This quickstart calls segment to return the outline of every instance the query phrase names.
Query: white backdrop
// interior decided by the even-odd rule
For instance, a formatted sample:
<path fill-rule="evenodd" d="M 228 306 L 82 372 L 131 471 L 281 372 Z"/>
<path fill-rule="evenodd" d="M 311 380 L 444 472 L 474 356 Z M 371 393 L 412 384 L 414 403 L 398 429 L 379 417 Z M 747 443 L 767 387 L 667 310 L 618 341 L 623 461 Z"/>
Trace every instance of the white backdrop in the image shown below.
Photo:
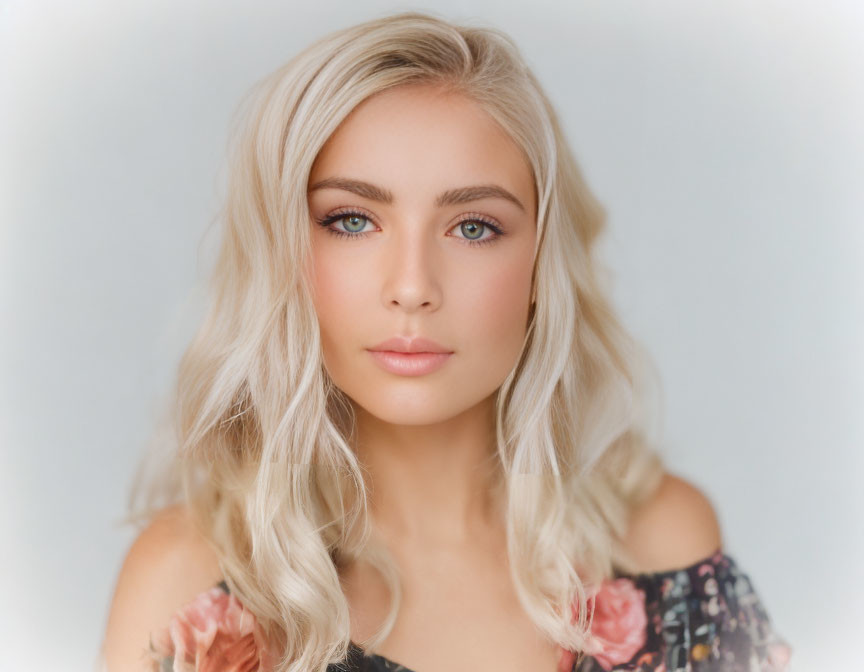
<path fill-rule="evenodd" d="M 452 19 L 474 19 L 512 34 L 556 105 L 588 181 L 610 213 L 604 255 L 614 274 L 614 299 L 626 322 L 656 360 L 665 394 L 663 438 L 671 468 L 701 486 L 717 506 L 728 551 L 751 576 L 779 631 L 794 645 L 794 671 L 859 668 L 859 630 L 864 621 L 864 490 L 861 485 L 864 438 L 864 226 L 864 77 L 864 5 L 858 2 L 633 0 L 523 3 L 437 1 L 433 9 Z M 199 288 L 216 235 L 205 236 L 221 200 L 229 119 L 247 88 L 322 33 L 396 9 L 429 9 L 432 5 L 380 2 L 60 2 L 0 2 L 0 527 L 3 597 L 0 601 L 0 669 L 88 670 L 99 649 L 113 583 L 133 532 L 117 528 L 131 477 L 179 358 L 201 312 Z"/>

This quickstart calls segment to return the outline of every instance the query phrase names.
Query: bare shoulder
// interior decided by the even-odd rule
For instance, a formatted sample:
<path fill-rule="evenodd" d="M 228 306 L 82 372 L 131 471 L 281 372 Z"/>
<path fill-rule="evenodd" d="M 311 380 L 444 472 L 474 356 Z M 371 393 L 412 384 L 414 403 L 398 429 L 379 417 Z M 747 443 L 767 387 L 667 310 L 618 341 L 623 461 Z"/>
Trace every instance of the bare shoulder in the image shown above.
<path fill-rule="evenodd" d="M 118 575 L 110 608 L 101 653 L 106 672 L 128 672 L 151 669 L 146 654 L 151 632 L 166 626 L 174 613 L 200 593 L 212 587 L 221 579 L 217 555 L 204 537 L 197 532 L 184 506 L 178 505 L 161 511 L 131 544 Z"/>
<path fill-rule="evenodd" d="M 657 572 L 689 566 L 709 556 L 722 547 L 721 529 L 715 509 L 709 498 L 696 486 L 683 478 L 667 472 L 663 477 L 657 491 L 650 500 L 633 512 L 624 545 L 643 572 Z"/>

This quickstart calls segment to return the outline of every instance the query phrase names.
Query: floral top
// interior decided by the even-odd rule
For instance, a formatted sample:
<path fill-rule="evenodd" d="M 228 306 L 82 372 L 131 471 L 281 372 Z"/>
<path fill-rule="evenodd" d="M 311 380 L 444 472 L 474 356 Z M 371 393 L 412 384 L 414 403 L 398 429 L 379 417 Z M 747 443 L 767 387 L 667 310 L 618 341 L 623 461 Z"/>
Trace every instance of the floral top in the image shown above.
<path fill-rule="evenodd" d="M 772 627 L 771 621 L 747 575 L 740 570 L 733 559 L 718 549 L 714 554 L 686 567 L 660 572 L 633 574 L 618 573 L 602 584 L 591 599 L 595 611 L 591 628 L 592 645 L 582 658 L 562 649 L 557 672 L 782 672 L 787 670 L 792 648 Z M 159 672 L 265 672 L 273 667 L 276 659 L 267 649 L 263 635 L 252 613 L 245 609 L 222 581 L 179 610 L 165 628 L 151 637 L 150 654 Z M 328 672 L 413 672 L 408 668 L 377 654 L 368 655 L 352 641 L 346 662 L 328 667 Z"/>

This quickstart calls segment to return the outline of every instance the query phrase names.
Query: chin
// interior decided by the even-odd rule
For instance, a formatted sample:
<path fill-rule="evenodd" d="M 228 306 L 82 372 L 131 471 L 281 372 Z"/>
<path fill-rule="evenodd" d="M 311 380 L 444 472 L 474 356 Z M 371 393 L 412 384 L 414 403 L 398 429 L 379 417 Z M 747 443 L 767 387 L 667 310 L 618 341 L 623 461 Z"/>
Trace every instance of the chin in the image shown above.
<path fill-rule="evenodd" d="M 383 404 L 379 402 L 368 405 L 362 405 L 364 412 L 385 423 L 404 426 L 423 426 L 441 423 L 459 414 L 462 409 L 442 408 L 432 404 L 424 404 L 418 408 L 397 404 Z"/>
<path fill-rule="evenodd" d="M 449 420 L 469 410 L 483 399 L 479 397 L 476 401 L 455 399 L 446 389 L 440 394 L 423 394 L 416 391 L 403 394 L 386 393 L 382 391 L 378 394 L 372 395 L 367 387 L 362 397 L 352 397 L 354 404 L 360 407 L 364 413 L 368 414 L 380 421 L 395 425 L 408 426 L 422 426 L 438 424 Z"/>

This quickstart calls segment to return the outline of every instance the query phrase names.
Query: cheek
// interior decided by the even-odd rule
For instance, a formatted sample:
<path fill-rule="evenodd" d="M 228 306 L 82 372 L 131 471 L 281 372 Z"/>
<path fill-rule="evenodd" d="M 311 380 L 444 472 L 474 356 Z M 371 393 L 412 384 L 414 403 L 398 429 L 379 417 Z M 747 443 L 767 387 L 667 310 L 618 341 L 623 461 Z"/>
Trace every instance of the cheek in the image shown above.
<path fill-rule="evenodd" d="M 313 263 L 312 276 L 315 309 L 318 317 L 325 359 L 329 363 L 338 363 L 341 350 L 352 343 L 350 335 L 362 327 L 364 314 L 367 320 L 370 312 L 367 306 L 370 289 L 364 284 L 364 275 L 337 255 L 313 254 Z"/>
<path fill-rule="evenodd" d="M 516 259 L 507 264 L 500 264 L 487 268 L 480 268 L 463 282 L 464 290 L 455 295 L 459 297 L 460 336 L 474 354 L 473 361 L 482 362 L 497 375 L 505 375 L 516 362 L 525 335 L 530 297 L 531 263 L 530 259 Z"/>

